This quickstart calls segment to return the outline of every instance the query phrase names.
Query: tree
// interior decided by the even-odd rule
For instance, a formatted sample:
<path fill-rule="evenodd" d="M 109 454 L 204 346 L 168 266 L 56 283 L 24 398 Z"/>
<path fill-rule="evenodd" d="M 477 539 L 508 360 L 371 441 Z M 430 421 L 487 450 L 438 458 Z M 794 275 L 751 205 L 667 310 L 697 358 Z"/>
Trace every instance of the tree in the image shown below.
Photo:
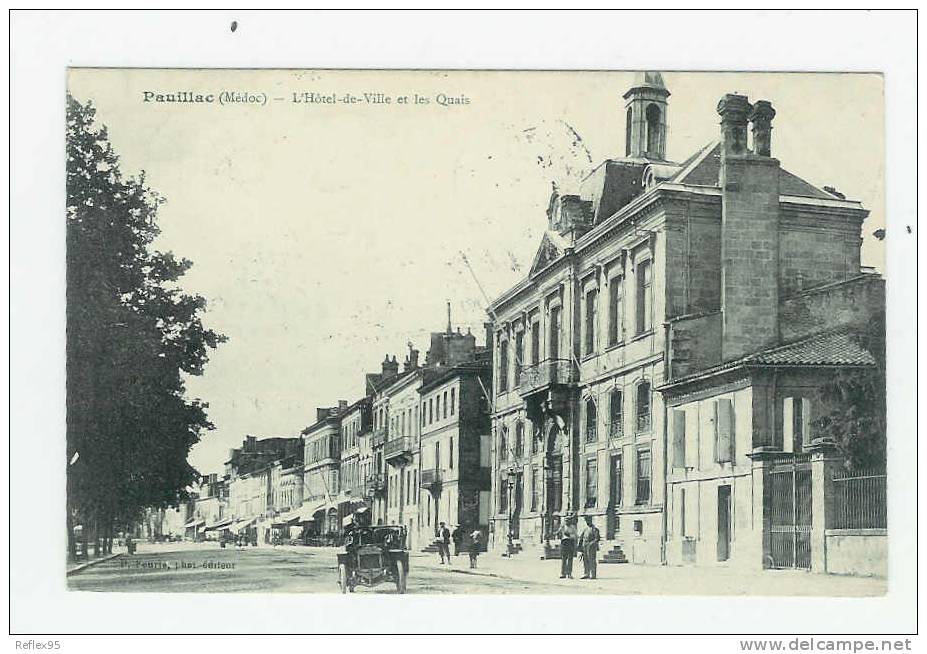
<path fill-rule="evenodd" d="M 828 407 L 829 411 L 814 421 L 813 425 L 816 435 L 834 443 L 839 453 L 843 455 L 850 470 L 884 470 L 886 459 L 886 382 L 884 362 L 884 323 L 877 319 L 868 332 L 856 335 L 857 340 L 862 347 L 874 355 L 877 364 L 871 368 L 838 370 L 819 390 L 819 399 L 821 406 Z"/>
<path fill-rule="evenodd" d="M 145 184 L 144 172 L 136 178 L 123 175 L 105 127 L 97 124 L 95 107 L 68 96 L 67 117 L 66 314 L 68 518 L 99 534 L 111 534 L 114 527 L 127 525 L 146 507 L 164 507 L 185 500 L 186 488 L 199 476 L 186 460 L 190 449 L 213 424 L 209 422 L 204 401 L 186 399 L 184 375 L 201 375 L 211 350 L 227 339 L 202 324 L 205 299 L 182 292 L 177 283 L 192 263 L 155 250 L 151 244 L 160 232 L 155 219 L 164 200 Z"/>

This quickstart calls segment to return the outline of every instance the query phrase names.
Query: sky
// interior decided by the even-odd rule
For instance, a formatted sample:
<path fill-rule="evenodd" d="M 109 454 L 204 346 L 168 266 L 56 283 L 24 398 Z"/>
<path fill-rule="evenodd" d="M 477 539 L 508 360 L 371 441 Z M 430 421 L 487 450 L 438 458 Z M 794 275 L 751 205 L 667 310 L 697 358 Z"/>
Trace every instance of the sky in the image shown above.
<path fill-rule="evenodd" d="M 603 159 L 624 155 L 624 94 L 635 77 L 631 72 L 374 71 L 71 69 L 67 88 L 80 101 L 92 100 L 127 173 L 146 172 L 146 182 L 168 200 L 158 212 L 162 233 L 154 246 L 194 261 L 181 287 L 207 298 L 206 324 L 230 339 L 214 352 L 203 376 L 188 379 L 188 395 L 206 400 L 215 429 L 192 449 L 190 461 L 201 473 L 220 472 L 229 451 L 246 437 L 296 436 L 314 420 L 315 408 L 362 397 L 364 373 L 377 371 L 387 353 L 402 362 L 410 342 L 425 354 L 429 332 L 444 330 L 449 301 L 454 325 L 482 337 L 487 302 L 525 276 L 544 232 L 552 181 L 564 192 L 574 191 L 580 178 Z M 716 103 L 725 92 L 770 100 L 778 113 L 773 122 L 772 151 L 783 167 L 818 186 L 831 185 L 872 212 L 863 227 L 863 264 L 884 269 L 884 246 L 871 233 L 884 226 L 884 108 L 880 75 L 664 72 L 669 92 L 667 158 L 680 162 L 719 134 Z M 238 92 L 267 100 L 253 104 L 144 102 L 145 91 L 158 94 Z M 357 102 L 294 102 L 313 93 Z"/>

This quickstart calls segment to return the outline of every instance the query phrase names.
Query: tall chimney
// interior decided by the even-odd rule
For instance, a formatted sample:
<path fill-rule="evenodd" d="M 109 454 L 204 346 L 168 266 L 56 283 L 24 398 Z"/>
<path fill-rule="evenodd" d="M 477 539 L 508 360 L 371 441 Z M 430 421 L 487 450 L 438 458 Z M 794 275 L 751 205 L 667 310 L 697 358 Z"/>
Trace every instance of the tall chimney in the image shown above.
<path fill-rule="evenodd" d="M 752 123 L 752 130 L 754 150 L 756 155 L 767 157 L 771 156 L 771 123 L 776 114 L 775 110 L 769 101 L 763 100 L 759 100 L 754 105 L 749 118 Z"/>
<path fill-rule="evenodd" d="M 718 102 L 717 111 L 721 116 L 722 150 L 723 154 L 741 155 L 747 153 L 747 124 L 752 108 L 746 96 L 735 94 L 727 94 Z"/>
<path fill-rule="evenodd" d="M 722 339 L 722 359 L 728 362 L 773 344 L 778 336 L 779 178 L 779 161 L 766 155 L 760 156 L 747 151 L 747 121 L 753 110 L 746 96 L 729 94 L 720 99 L 717 109 L 720 115 L 723 144 L 721 160 L 720 185 L 722 189 L 721 252 L 721 302 L 723 326 Z M 771 107 L 758 102 L 760 122 L 770 114 Z"/>
<path fill-rule="evenodd" d="M 396 376 L 398 373 L 398 364 L 394 356 L 391 361 L 388 354 L 382 364 L 382 376 L 384 380 Z"/>
<path fill-rule="evenodd" d="M 447 301 L 447 320 L 448 318 L 447 327 L 447 333 L 450 334 L 452 333 L 451 307 L 450 301 Z"/>

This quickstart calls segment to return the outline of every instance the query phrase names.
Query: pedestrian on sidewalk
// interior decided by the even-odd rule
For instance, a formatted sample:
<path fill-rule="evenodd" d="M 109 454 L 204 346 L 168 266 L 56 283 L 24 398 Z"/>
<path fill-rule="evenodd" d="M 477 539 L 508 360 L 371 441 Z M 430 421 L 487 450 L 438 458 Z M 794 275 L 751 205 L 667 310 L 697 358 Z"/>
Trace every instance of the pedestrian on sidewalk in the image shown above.
<path fill-rule="evenodd" d="M 472 532 L 470 536 L 471 540 L 469 547 L 469 552 L 470 568 L 473 569 L 477 568 L 477 559 L 480 552 L 482 535 L 478 528 Z"/>
<path fill-rule="evenodd" d="M 441 562 L 441 565 L 445 563 L 450 564 L 450 531 L 444 522 L 440 522 L 437 540 L 438 550 Z"/>
<path fill-rule="evenodd" d="M 456 525 L 451 535 L 452 540 L 454 545 L 454 557 L 459 556 L 461 546 L 463 539 L 463 532 L 460 525 Z"/>
<path fill-rule="evenodd" d="M 584 570 L 583 579 L 596 579 L 597 573 L 597 554 L 600 540 L 601 540 L 600 532 L 594 523 L 591 515 L 584 515 L 586 525 L 579 538 L 579 545 L 583 560 Z"/>
<path fill-rule="evenodd" d="M 560 543 L 561 565 L 561 572 L 560 579 L 567 578 L 572 579 L 572 569 L 574 556 L 576 551 L 577 531 L 574 524 L 575 518 L 572 513 L 567 513 L 564 517 L 564 522 L 558 532 Z"/>

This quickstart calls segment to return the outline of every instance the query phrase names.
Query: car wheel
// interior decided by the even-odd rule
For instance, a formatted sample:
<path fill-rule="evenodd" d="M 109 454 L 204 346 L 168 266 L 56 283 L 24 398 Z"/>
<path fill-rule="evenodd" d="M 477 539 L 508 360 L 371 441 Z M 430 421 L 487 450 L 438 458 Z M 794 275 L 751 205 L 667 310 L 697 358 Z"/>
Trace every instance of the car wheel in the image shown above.
<path fill-rule="evenodd" d="M 396 586 L 398 594 L 404 594 L 406 591 L 406 570 L 402 561 L 396 561 Z"/>
<path fill-rule="evenodd" d="M 341 563 L 339 566 L 339 585 L 343 594 L 348 592 L 349 588 L 349 584 L 347 576 L 347 569 L 345 564 Z"/>

